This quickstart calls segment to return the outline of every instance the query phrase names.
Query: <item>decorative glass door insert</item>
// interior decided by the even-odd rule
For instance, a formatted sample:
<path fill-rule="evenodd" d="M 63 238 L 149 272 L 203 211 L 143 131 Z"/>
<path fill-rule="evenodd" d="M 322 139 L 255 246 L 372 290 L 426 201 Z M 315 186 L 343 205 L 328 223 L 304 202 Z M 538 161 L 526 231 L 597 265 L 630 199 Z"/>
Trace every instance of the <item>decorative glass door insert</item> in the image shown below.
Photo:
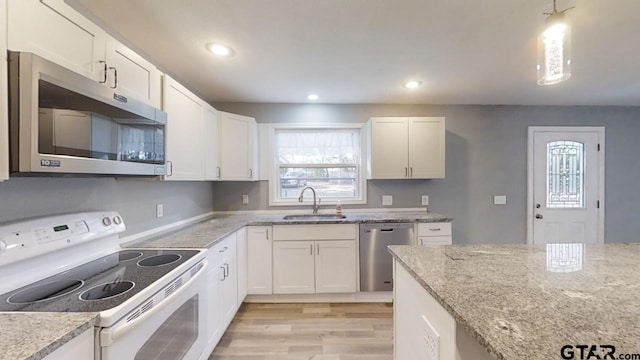
<path fill-rule="evenodd" d="M 585 204 L 584 187 L 585 183 L 584 170 L 585 166 L 584 143 L 573 141 L 562 140 L 547 143 L 547 208 L 584 208 Z"/>

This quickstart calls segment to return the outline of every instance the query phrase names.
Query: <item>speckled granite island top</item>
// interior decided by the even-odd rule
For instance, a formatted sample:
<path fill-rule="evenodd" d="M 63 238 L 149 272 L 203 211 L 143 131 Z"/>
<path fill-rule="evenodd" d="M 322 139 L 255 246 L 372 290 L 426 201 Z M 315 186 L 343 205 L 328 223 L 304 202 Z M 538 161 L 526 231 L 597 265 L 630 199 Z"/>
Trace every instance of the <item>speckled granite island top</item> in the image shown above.
<path fill-rule="evenodd" d="M 498 359 L 561 359 L 560 352 L 563 345 L 614 345 L 617 354 L 640 354 L 640 244 L 583 245 L 579 244 L 554 244 L 545 246 L 507 245 L 391 246 L 390 251 L 396 260 L 451 314 L 459 325 L 465 328 Z M 587 359 L 588 349 L 581 358 L 575 348 L 575 359 Z M 606 353 L 599 347 L 596 353 L 602 356 Z"/>
<path fill-rule="evenodd" d="M 437 213 L 424 211 L 408 212 L 390 212 L 357 213 L 345 212 L 345 219 L 307 219 L 285 220 L 284 214 L 272 215 L 216 215 L 209 219 L 161 235 L 124 244 L 125 247 L 207 248 L 212 246 L 234 232 L 245 226 L 259 226 L 305 224 L 344 224 L 398 222 L 451 222 L 452 218 Z"/>
<path fill-rule="evenodd" d="M 78 335 L 93 327 L 98 317 L 97 313 L 19 313 L 0 312 L 0 359 L 23 360 L 37 360 L 42 359 Z"/>

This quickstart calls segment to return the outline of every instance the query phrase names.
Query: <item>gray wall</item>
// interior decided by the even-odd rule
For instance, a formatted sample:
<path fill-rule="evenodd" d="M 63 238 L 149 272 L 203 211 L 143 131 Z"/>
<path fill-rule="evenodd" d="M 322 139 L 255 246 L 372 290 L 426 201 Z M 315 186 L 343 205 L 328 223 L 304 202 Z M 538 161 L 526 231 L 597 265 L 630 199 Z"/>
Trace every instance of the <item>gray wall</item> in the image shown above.
<path fill-rule="evenodd" d="M 527 127 L 533 125 L 606 126 L 605 227 L 605 242 L 640 242 L 640 228 L 634 218 L 640 213 L 640 193 L 636 185 L 640 176 L 640 169 L 635 158 L 640 151 L 640 107 L 559 107 L 525 106 L 442 106 L 420 105 L 352 105 L 215 103 L 215 107 L 222 110 L 252 116 L 262 123 L 307 122 L 365 122 L 371 116 L 446 116 L 446 178 L 441 180 L 377 180 L 368 182 L 368 207 L 381 207 L 381 194 L 394 195 L 394 207 L 420 207 L 420 195 L 430 195 L 430 210 L 454 217 L 454 243 L 524 243 L 526 227 L 526 173 Z M 263 181 L 252 183 L 216 183 L 213 190 L 216 210 L 245 210 L 268 209 L 268 185 Z M 508 203 L 501 206 L 493 205 L 493 195 L 506 195 Z M 241 205 L 241 194 L 250 194 L 250 205 Z"/>
<path fill-rule="evenodd" d="M 137 233 L 205 213 L 212 210 L 212 186 L 210 182 L 166 182 L 151 180 L 118 179 L 110 178 L 35 178 L 19 177 L 0 183 L 0 223 L 26 218 L 67 212 L 105 210 L 118 210 L 126 221 L 127 229 L 123 236 Z M 154 216 L 157 203 L 162 203 L 164 207 L 164 215 L 161 219 Z"/>

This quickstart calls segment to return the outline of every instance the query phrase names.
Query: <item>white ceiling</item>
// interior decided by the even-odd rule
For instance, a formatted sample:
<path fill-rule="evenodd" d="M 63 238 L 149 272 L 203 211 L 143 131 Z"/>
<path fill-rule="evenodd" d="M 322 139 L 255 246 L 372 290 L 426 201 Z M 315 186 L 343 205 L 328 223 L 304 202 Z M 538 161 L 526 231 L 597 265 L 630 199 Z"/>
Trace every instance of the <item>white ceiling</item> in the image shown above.
<path fill-rule="evenodd" d="M 542 12 L 550 9 L 552 0 L 192 0 L 65 0 L 147 55 L 162 69 L 208 100 L 215 102 L 229 101 L 295 103 L 307 102 L 306 96 L 314 91 L 323 103 L 469 104 L 596 105 L 640 105 L 640 0 L 558 0 L 558 9 L 576 5 L 568 14 L 573 25 L 573 77 L 566 82 L 552 86 L 536 85 L 536 35 L 544 19 Z M 232 59 L 219 60 L 205 49 L 205 43 L 219 41 L 231 45 L 238 54 Z M 413 92 L 401 87 L 407 79 L 420 79 L 424 85 Z"/>

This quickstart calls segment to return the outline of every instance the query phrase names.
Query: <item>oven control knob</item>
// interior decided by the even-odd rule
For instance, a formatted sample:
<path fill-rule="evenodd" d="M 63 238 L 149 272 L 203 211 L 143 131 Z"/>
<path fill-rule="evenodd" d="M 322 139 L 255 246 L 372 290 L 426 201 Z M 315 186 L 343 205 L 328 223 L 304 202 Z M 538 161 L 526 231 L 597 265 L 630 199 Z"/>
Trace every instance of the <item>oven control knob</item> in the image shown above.
<path fill-rule="evenodd" d="M 115 216 L 113 219 L 113 223 L 117 224 L 115 225 L 120 225 L 122 222 L 122 218 L 119 216 Z"/>
<path fill-rule="evenodd" d="M 5 252 L 7 247 L 7 243 L 4 240 L 0 240 L 0 253 L 1 253 Z"/>
<path fill-rule="evenodd" d="M 110 226 L 111 224 L 112 223 L 110 218 L 108 217 L 104 217 L 102 220 L 103 225 L 106 226 Z"/>

